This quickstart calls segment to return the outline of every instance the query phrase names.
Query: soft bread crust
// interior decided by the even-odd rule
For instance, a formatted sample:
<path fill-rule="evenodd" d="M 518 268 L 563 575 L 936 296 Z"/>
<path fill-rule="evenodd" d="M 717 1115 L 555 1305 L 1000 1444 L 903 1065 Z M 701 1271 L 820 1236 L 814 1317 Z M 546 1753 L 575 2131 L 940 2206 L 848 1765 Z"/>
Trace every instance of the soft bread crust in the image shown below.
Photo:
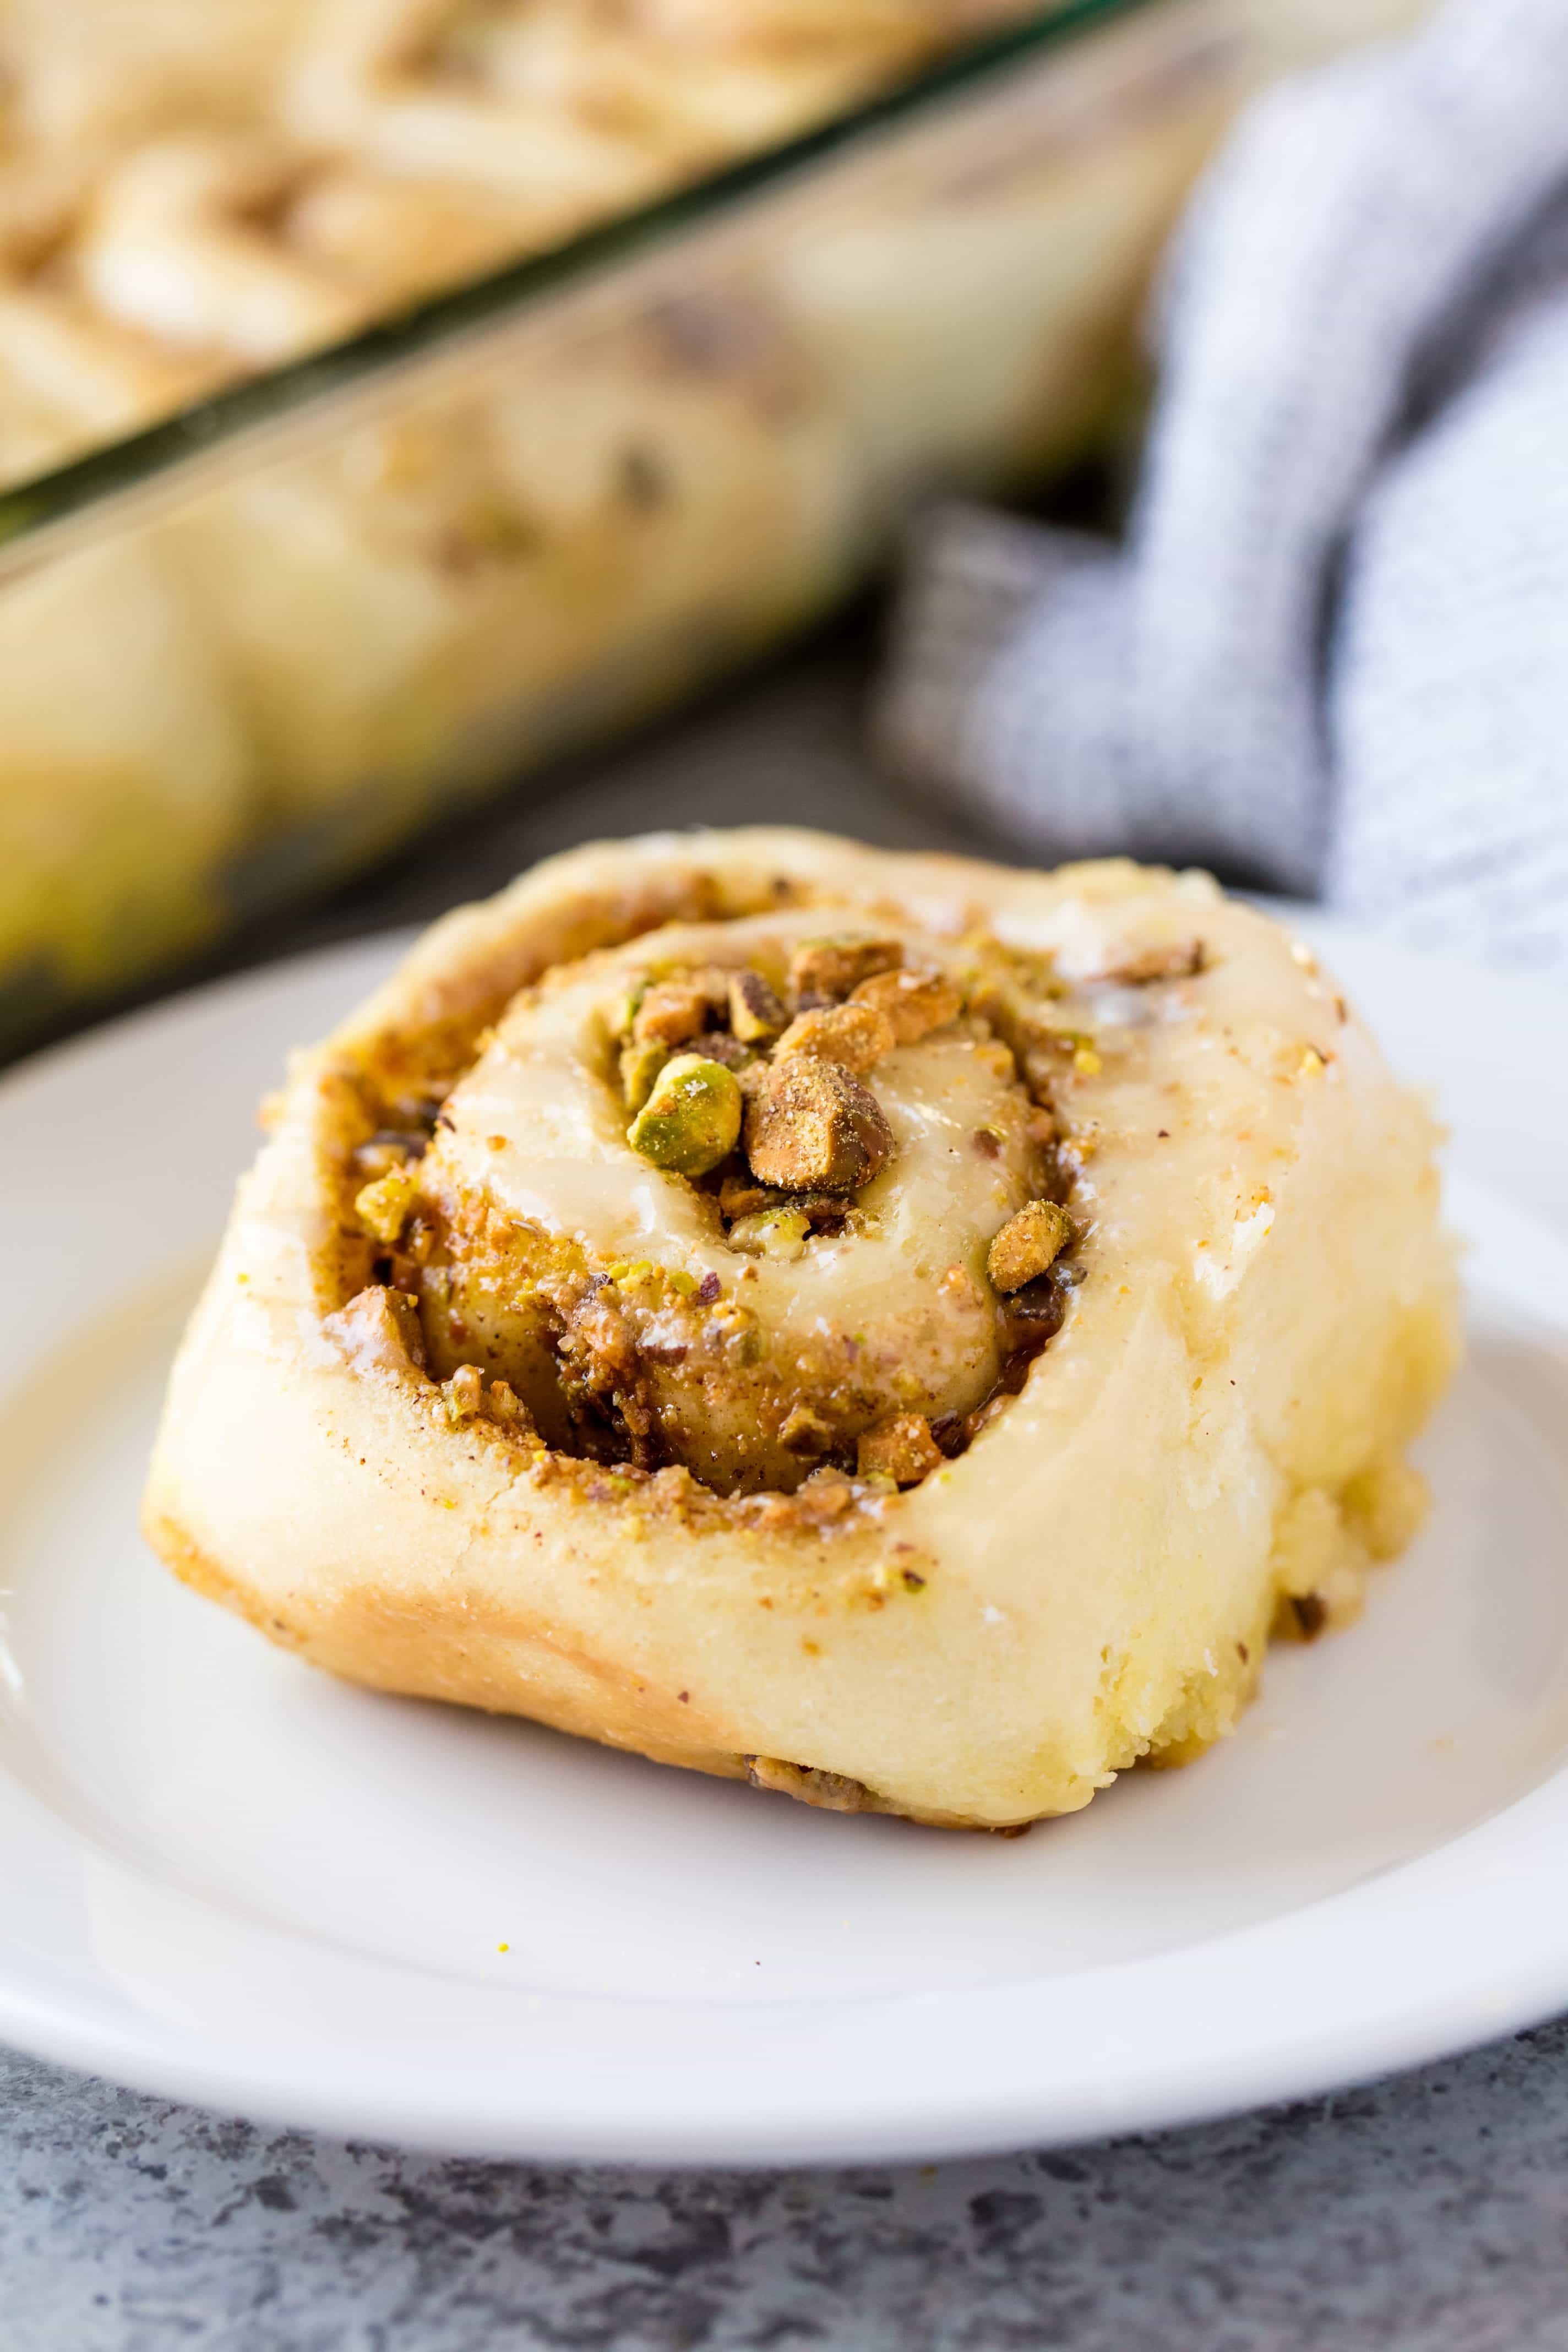
<path fill-rule="evenodd" d="M 146 1534 L 174 1571 L 321 1666 L 366 1685 L 522 1715 L 668 1763 L 757 1781 L 837 1809 L 867 1807 L 944 1824 L 1002 1828 L 1078 1808 L 1135 1760 L 1180 1761 L 1232 1727 L 1291 1593 L 1302 1630 L 1352 1615 L 1366 1564 L 1399 1548 L 1417 1515 L 1402 1454 L 1457 1359 L 1453 1253 L 1440 1228 L 1431 1123 L 1317 966 L 1272 921 L 1226 899 L 1210 879 L 1106 862 L 1036 875 L 946 856 L 884 854 L 814 834 L 763 829 L 595 845 L 542 865 L 488 904 L 448 916 L 325 1045 L 300 1055 L 175 1364 L 145 1501 Z M 984 926 L 1012 945 L 1052 951 L 1070 982 L 1201 940 L 1205 969 L 1150 992 L 1105 982 L 1095 1044 L 1064 1078 L 1059 1108 L 1082 1153 L 1073 1213 L 1087 1226 L 1086 1276 L 1055 1339 L 967 1451 L 904 1493 L 872 1493 L 830 1525 L 777 1524 L 698 1489 L 684 1502 L 516 1441 L 481 1421 L 453 1427 L 437 1387 L 374 1321 L 345 1320 L 340 1210 L 344 1100 L 366 1063 L 438 1034 L 474 1032 L 549 968 L 670 921 L 748 914 L 776 901 L 780 888 L 948 937 Z"/>

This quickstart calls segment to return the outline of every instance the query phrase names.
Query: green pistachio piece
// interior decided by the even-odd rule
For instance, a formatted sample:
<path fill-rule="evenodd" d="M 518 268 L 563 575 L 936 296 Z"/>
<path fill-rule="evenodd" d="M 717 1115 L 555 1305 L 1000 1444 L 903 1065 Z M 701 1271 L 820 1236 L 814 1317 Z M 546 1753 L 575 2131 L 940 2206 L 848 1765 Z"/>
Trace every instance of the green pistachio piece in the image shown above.
<path fill-rule="evenodd" d="M 649 982 L 644 977 L 629 982 L 606 1008 L 606 1026 L 612 1038 L 624 1040 L 631 1032 L 636 1014 L 647 991 Z"/>
<path fill-rule="evenodd" d="M 764 976 L 754 969 L 747 968 L 730 973 L 728 984 L 730 1021 L 734 1037 L 746 1043 L 756 1043 L 776 1035 L 787 1025 L 788 1014 Z"/>
<path fill-rule="evenodd" d="M 658 1167 L 692 1178 L 707 1173 L 733 1151 L 742 1128 L 742 1098 L 735 1075 L 717 1061 L 694 1054 L 681 1054 L 665 1063 L 655 1079 L 647 1099 L 627 1130 L 632 1148 Z"/>
<path fill-rule="evenodd" d="M 640 1111 L 647 1102 L 659 1071 L 669 1058 L 668 1047 L 655 1039 L 624 1045 L 619 1057 L 619 1073 L 626 1108 L 633 1113 Z"/>
<path fill-rule="evenodd" d="M 362 1188 L 355 1196 L 354 1209 L 363 1227 L 376 1239 L 388 1245 L 395 1245 L 410 1213 L 416 1193 L 416 1178 L 405 1168 L 396 1168 Z"/>
<path fill-rule="evenodd" d="M 776 1257 L 790 1263 L 801 1257 L 810 1227 L 807 1216 L 798 1208 L 780 1208 L 762 1211 L 741 1217 L 731 1225 L 728 1238 L 731 1247 L 749 1255 Z"/>

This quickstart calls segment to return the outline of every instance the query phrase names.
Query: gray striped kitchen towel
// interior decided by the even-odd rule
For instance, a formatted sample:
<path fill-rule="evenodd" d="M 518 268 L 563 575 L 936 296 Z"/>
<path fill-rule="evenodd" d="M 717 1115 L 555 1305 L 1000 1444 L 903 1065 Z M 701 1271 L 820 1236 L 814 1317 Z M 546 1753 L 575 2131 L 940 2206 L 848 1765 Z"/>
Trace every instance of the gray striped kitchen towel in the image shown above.
<path fill-rule="evenodd" d="M 1160 383 L 1137 496 L 1123 546 L 958 505 L 934 509 L 916 526 L 874 722 L 892 764 L 1039 855 L 1071 856 L 1110 851 L 1215 866 L 1229 876 L 1328 902 L 1409 940 L 1568 976 L 1568 0 L 1453 0 L 1412 40 L 1356 55 L 1279 89 L 1253 106 L 1197 191 L 1168 258 L 1152 326 Z"/>

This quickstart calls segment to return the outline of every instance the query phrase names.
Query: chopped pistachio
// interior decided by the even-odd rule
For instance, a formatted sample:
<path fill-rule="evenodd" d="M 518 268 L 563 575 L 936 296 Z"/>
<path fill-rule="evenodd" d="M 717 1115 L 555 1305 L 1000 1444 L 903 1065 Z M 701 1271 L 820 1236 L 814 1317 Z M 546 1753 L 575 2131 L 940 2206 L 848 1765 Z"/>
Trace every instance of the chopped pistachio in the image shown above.
<path fill-rule="evenodd" d="M 804 1213 L 813 1232 L 831 1226 L 836 1230 L 842 1228 L 848 1205 L 842 1197 L 823 1192 L 806 1191 L 791 1195 L 790 1204 Z"/>
<path fill-rule="evenodd" d="M 710 1333 L 731 1368 L 743 1368 L 760 1361 L 766 1351 L 765 1336 L 760 1327 L 754 1311 L 738 1301 L 731 1300 L 716 1307 L 709 1323 Z"/>
<path fill-rule="evenodd" d="M 725 1003 L 725 991 L 716 989 L 711 975 L 701 971 L 659 981 L 647 989 L 634 1016 L 631 1034 L 636 1042 L 657 1041 L 670 1048 L 696 1039 L 709 1024 L 710 1014 Z"/>
<path fill-rule="evenodd" d="M 396 1244 L 412 1208 L 416 1188 L 415 1177 L 405 1168 L 395 1168 L 365 1186 L 357 1193 L 353 1208 L 362 1226 L 376 1239 L 389 1245 Z"/>
<path fill-rule="evenodd" d="M 761 972 L 750 967 L 730 973 L 728 991 L 730 1024 L 735 1038 L 751 1044 L 778 1034 L 786 1025 L 788 1015 L 772 987 Z"/>
<path fill-rule="evenodd" d="M 901 944 L 891 939 L 861 939 L 838 937 L 803 941 L 792 955 L 788 982 L 796 998 L 807 997 L 821 1001 L 843 1002 L 860 982 L 877 973 L 899 968 L 904 959 Z"/>
<path fill-rule="evenodd" d="M 526 1405 L 518 1397 L 509 1382 L 502 1379 L 495 1379 L 489 1384 L 488 1398 L 489 1415 L 496 1423 L 531 1433 L 533 1429 L 532 1418 Z"/>
<path fill-rule="evenodd" d="M 1014 1003 L 1059 997 L 1068 992 L 1068 986 L 1057 974 L 1055 950 L 1005 945 L 988 930 L 973 930 L 955 945 L 954 959 L 965 981 L 965 994 L 973 1008 L 976 996 L 997 988 Z"/>
<path fill-rule="evenodd" d="M 806 1054 L 792 1054 L 769 1069 L 766 1085 L 746 1103 L 745 1148 L 752 1171 L 763 1181 L 784 1189 L 850 1193 L 875 1175 L 893 1151 L 893 1135 L 877 1098 L 842 1064 Z"/>
<path fill-rule="evenodd" d="M 957 1018 L 963 1003 L 958 987 L 941 971 L 900 970 L 878 973 L 859 983 L 851 993 L 850 1005 L 869 1005 L 889 1020 L 897 1044 L 911 1044 Z"/>
<path fill-rule="evenodd" d="M 483 1396 L 483 1377 L 479 1368 L 471 1364 L 464 1364 L 458 1367 L 450 1378 L 442 1387 L 442 1396 L 447 1421 L 456 1427 L 475 1417 L 480 1412 Z"/>
<path fill-rule="evenodd" d="M 651 1280 L 658 1271 L 651 1260 L 643 1259 L 636 1261 L 624 1261 L 612 1265 L 609 1270 L 610 1279 L 621 1287 L 637 1287 Z"/>
<path fill-rule="evenodd" d="M 1020 1039 L 1025 1017 L 1024 1001 L 1009 982 L 993 972 L 982 972 L 969 982 L 963 1003 L 968 1013 L 1009 1039 Z"/>
<path fill-rule="evenodd" d="M 422 1370 L 426 1363 L 425 1341 L 416 1302 L 407 1292 L 375 1284 L 357 1293 L 344 1307 L 324 1318 L 324 1328 L 341 1346 L 356 1370 L 375 1369 L 405 1373 L 410 1366 Z"/>
<path fill-rule="evenodd" d="M 782 1205 L 775 1193 L 738 1171 L 731 1171 L 722 1177 L 718 1192 L 721 1213 L 728 1220 L 744 1218 L 770 1206 Z"/>
<path fill-rule="evenodd" d="M 1067 984 L 1058 976 L 1056 950 L 1030 948 L 997 942 L 998 950 L 1019 987 L 1031 996 L 1059 996 L 1067 992 Z"/>
<path fill-rule="evenodd" d="M 730 1245 L 748 1255 L 772 1257 L 792 1262 L 801 1257 L 810 1225 L 807 1216 L 796 1207 L 764 1209 L 737 1219 L 729 1231 Z"/>
<path fill-rule="evenodd" d="M 660 1168 L 693 1178 L 706 1173 L 729 1156 L 740 1137 L 742 1098 L 734 1075 L 719 1063 L 693 1053 L 667 1061 L 627 1132 L 631 1148 Z"/>
<path fill-rule="evenodd" d="M 826 1454 L 833 1443 L 833 1432 L 829 1423 L 820 1415 L 805 1404 L 795 1404 L 785 1417 L 780 1431 L 780 1444 L 791 1454 L 808 1458 Z"/>
<path fill-rule="evenodd" d="M 650 1039 L 629 1044 L 623 1047 L 619 1058 L 619 1072 L 624 1099 L 628 1109 L 634 1113 L 641 1109 L 647 1099 L 658 1073 L 669 1057 L 668 1047 L 657 1040 Z"/>
<path fill-rule="evenodd" d="M 892 1415 L 861 1434 L 858 1442 L 858 1469 L 862 1477 L 879 1475 L 891 1477 L 900 1486 L 914 1485 L 942 1465 L 944 1458 L 931 1433 L 931 1424 L 924 1416 L 910 1413 Z"/>
<path fill-rule="evenodd" d="M 1041 1017 L 1037 1013 L 1021 1016 L 1017 1031 L 1017 1045 L 1026 1052 L 1041 1052 L 1069 1057 L 1085 1048 L 1092 1048 L 1095 1042 L 1093 1035 L 1086 1031 L 1058 1025 Z"/>
<path fill-rule="evenodd" d="M 827 1226 L 842 1227 L 848 1206 L 843 1197 L 820 1191 L 784 1192 L 731 1172 L 724 1176 L 718 1194 L 721 1213 L 730 1223 L 766 1211 L 787 1210 L 801 1213 L 813 1232 Z"/>
<path fill-rule="evenodd" d="M 804 1053 L 832 1060 L 860 1076 L 893 1049 L 897 1034 L 886 1015 L 871 1004 L 847 1003 L 798 1013 L 778 1042 L 777 1052 L 779 1058 Z"/>
<path fill-rule="evenodd" d="M 1003 1226 L 991 1244 L 987 1258 L 987 1272 L 995 1289 L 1004 1294 L 1014 1293 L 1046 1272 L 1074 1235 L 1073 1222 L 1065 1210 L 1054 1202 L 1039 1200 L 1029 1202 Z"/>
<path fill-rule="evenodd" d="M 612 1003 L 606 1015 L 607 1027 L 612 1037 L 621 1039 L 629 1035 L 635 1017 L 647 989 L 647 981 L 640 979 L 629 985 Z"/>

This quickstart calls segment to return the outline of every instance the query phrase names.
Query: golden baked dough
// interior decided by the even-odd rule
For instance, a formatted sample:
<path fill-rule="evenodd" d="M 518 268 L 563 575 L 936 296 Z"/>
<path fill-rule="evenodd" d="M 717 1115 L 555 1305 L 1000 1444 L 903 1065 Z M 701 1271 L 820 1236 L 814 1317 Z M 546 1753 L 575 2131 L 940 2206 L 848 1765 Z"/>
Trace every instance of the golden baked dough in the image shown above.
<path fill-rule="evenodd" d="M 1078 1807 L 1135 1760 L 1180 1761 L 1232 1727 L 1273 1632 L 1309 1633 L 1353 1615 L 1368 1563 L 1400 1548 L 1420 1514 L 1420 1486 L 1402 1453 L 1449 1375 L 1457 1350 L 1452 1255 L 1439 1227 L 1430 1124 L 1308 952 L 1207 879 L 1110 862 L 1041 875 L 760 829 L 646 839 L 574 852 L 436 927 L 390 982 L 320 1047 L 297 1057 L 175 1368 L 145 1503 L 147 1535 L 174 1570 L 319 1664 L 368 1684 L 507 1712 L 830 1807 L 999 1829 Z"/>

